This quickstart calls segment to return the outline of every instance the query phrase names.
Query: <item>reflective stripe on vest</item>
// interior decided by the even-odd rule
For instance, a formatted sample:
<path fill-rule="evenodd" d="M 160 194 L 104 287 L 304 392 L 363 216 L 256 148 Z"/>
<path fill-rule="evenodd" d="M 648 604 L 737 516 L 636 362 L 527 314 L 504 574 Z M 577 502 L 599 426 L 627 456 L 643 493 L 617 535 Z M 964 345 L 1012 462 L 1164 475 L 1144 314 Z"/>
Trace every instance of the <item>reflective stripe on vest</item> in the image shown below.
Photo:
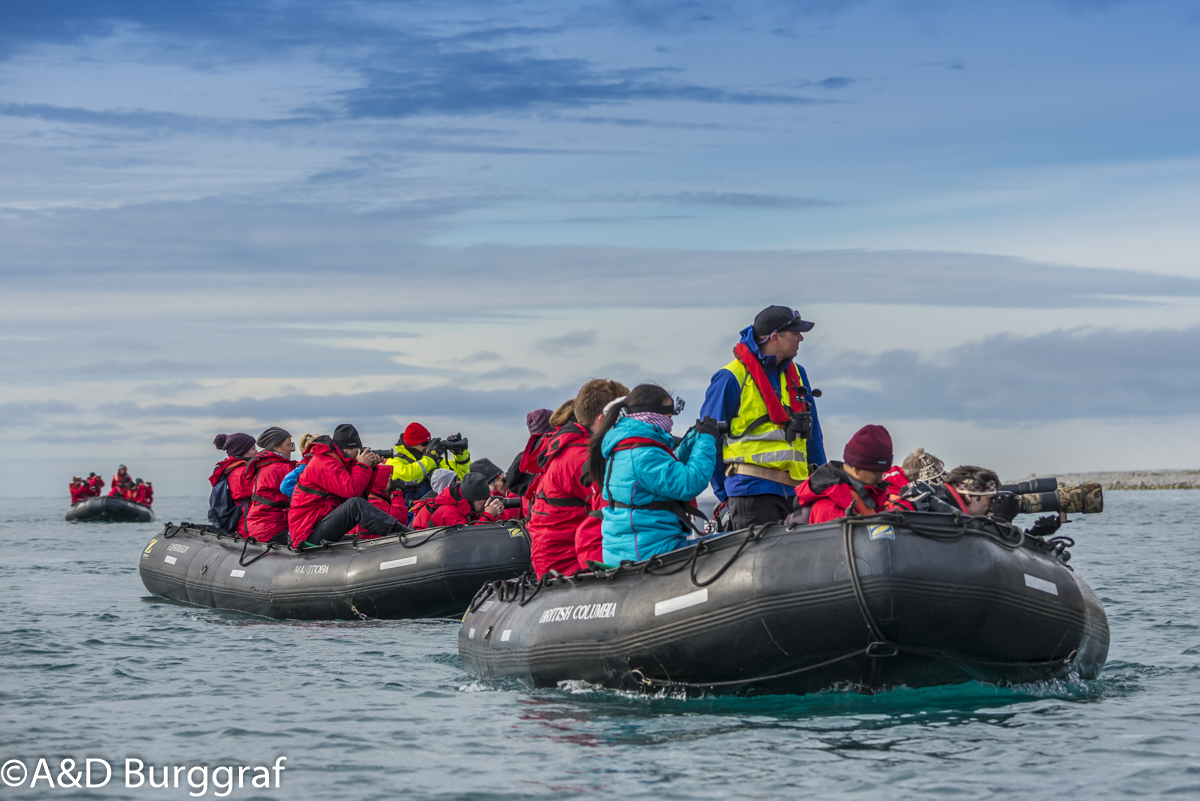
<path fill-rule="evenodd" d="M 791 442 L 786 441 L 784 427 L 771 422 L 765 403 L 747 369 L 736 358 L 724 367 L 735 376 L 741 389 L 739 412 L 730 423 L 730 433 L 725 439 L 722 454 L 723 464 L 750 464 L 785 472 L 793 481 L 800 482 L 808 478 L 806 442 L 798 438 Z M 781 403 L 790 411 L 791 404 L 786 392 L 782 394 Z"/>

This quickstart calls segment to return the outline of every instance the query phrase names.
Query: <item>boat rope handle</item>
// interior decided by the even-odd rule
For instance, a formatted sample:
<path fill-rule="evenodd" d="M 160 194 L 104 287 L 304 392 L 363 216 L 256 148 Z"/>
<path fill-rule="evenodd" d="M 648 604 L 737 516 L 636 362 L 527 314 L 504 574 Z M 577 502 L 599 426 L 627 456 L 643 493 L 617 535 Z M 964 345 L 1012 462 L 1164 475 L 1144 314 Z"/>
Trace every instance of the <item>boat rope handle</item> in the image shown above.
<path fill-rule="evenodd" d="M 850 519 L 842 518 L 843 538 L 849 576 L 860 612 L 873 639 L 867 646 L 866 655 L 873 658 L 879 658 L 893 656 L 897 654 L 897 646 L 889 640 L 882 632 L 869 609 L 857 570 L 856 559 L 853 542 L 854 523 Z"/>

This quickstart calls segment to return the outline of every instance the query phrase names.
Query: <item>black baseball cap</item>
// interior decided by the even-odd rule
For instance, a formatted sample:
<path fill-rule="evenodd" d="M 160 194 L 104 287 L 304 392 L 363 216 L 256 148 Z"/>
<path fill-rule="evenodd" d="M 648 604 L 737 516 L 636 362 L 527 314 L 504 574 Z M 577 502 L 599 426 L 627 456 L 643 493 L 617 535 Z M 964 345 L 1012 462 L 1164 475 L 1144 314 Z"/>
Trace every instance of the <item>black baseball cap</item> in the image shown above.
<path fill-rule="evenodd" d="M 754 320 L 753 329 L 756 337 L 764 338 L 774 333 L 785 331 L 809 332 L 814 326 L 814 322 L 802 320 L 800 312 L 791 308 L 780 306 L 769 306 L 758 314 Z"/>

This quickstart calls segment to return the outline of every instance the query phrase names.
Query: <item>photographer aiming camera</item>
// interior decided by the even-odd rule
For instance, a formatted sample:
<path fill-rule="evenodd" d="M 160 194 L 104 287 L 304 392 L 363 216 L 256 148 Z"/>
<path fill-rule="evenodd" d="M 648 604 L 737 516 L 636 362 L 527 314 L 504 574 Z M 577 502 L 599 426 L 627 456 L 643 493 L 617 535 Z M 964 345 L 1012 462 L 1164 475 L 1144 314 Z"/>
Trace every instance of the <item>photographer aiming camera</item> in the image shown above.
<path fill-rule="evenodd" d="M 500 518 L 505 519 L 516 519 L 522 517 L 521 502 L 521 496 L 509 491 L 507 485 L 505 472 L 487 458 L 482 458 L 471 463 L 470 468 L 470 474 L 480 474 L 487 482 L 492 497 L 499 499 L 503 502 L 504 508 Z"/>
<path fill-rule="evenodd" d="M 413 518 L 413 528 L 418 529 L 456 525 L 477 525 L 497 522 L 504 510 L 503 499 L 492 497 L 486 480 L 479 473 L 469 473 L 458 483 L 452 484 L 441 492 L 432 503 L 422 508 Z"/>
<path fill-rule="evenodd" d="M 405 498 L 410 504 L 426 495 L 431 489 L 428 478 L 432 471 L 439 468 L 451 470 L 460 478 L 466 475 L 471 462 L 467 439 L 458 434 L 444 439 L 434 438 L 426 427 L 414 421 L 407 426 L 394 448 L 394 455 L 385 461 L 392 469 L 392 480 L 403 484 Z"/>

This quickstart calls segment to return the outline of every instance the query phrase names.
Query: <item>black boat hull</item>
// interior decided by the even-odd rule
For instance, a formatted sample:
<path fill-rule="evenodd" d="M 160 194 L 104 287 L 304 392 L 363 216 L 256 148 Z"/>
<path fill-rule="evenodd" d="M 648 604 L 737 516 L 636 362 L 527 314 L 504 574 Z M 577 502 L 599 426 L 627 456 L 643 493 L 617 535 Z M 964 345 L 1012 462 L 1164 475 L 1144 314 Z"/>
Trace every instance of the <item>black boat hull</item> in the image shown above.
<path fill-rule="evenodd" d="M 910 514 L 786 529 L 779 525 L 738 532 L 609 574 L 534 584 L 527 580 L 485 586 L 464 619 L 458 639 L 465 668 L 485 681 L 511 677 L 536 688 L 576 680 L 613 688 L 762 694 L 811 692 L 839 687 L 870 691 L 903 685 L 915 687 L 978 681 L 1013 683 L 1098 674 L 1107 657 L 1109 634 L 1105 613 L 1090 588 L 1067 567 L 1054 546 L 990 524 L 938 515 Z M 853 581 L 847 567 L 852 549 L 858 582 Z"/>
<path fill-rule="evenodd" d="M 270 618 L 306 620 L 394 619 L 459 616 L 482 583 L 521 575 L 530 565 L 529 537 L 517 522 L 501 524 L 433 529 L 369 540 L 340 542 L 298 553 L 284 546 L 266 546 L 200 526 L 167 524 L 162 534 L 150 541 L 140 559 L 140 574 L 147 589 L 155 595 L 202 606 L 239 611 Z"/>
<path fill-rule="evenodd" d="M 74 505 L 66 512 L 65 519 L 72 522 L 127 522 L 146 523 L 154 521 L 154 514 L 151 508 L 120 498 L 104 496 L 90 498 Z"/>

